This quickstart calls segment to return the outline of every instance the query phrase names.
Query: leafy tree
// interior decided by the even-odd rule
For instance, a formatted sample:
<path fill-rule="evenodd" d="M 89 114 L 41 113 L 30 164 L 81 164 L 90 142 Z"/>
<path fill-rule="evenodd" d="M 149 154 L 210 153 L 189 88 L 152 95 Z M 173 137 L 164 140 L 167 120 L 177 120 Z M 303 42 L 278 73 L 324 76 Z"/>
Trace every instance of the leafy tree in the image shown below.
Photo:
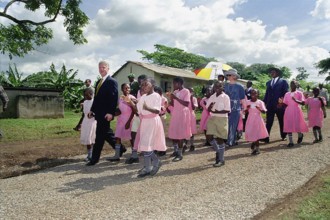
<path fill-rule="evenodd" d="M 13 56 L 22 57 L 29 52 L 35 50 L 36 46 L 40 46 L 46 44 L 53 38 L 53 34 L 50 28 L 45 27 L 46 24 L 56 21 L 58 15 L 64 16 L 65 20 L 63 24 L 67 31 L 71 40 L 76 44 L 84 44 L 88 41 L 84 38 L 82 28 L 88 24 L 89 19 L 85 13 L 80 10 L 79 5 L 82 0 L 28 0 L 12 0 L 6 4 L 3 12 L 0 12 L 0 17 L 9 19 L 9 20 L 14 23 L 7 26 L 0 24 L 0 52 L 3 54 L 8 53 L 11 60 Z M 8 14 L 8 10 L 14 3 L 21 4 L 25 4 L 26 9 L 34 12 L 44 6 L 45 10 L 44 16 L 51 18 L 50 19 L 38 22 L 30 20 L 20 20 Z"/>
<path fill-rule="evenodd" d="M 325 80 L 326 81 L 330 81 L 330 57 L 319 61 L 318 63 L 314 64 L 314 66 L 318 69 L 320 69 L 319 74 L 319 75 L 323 75 L 328 74 L 328 75 Z"/>
<path fill-rule="evenodd" d="M 14 64 L 14 70 L 10 64 L 9 65 L 9 69 L 5 72 L 2 71 L 0 75 L 0 81 L 1 85 L 8 87 L 26 87 L 27 85 L 28 84 L 26 79 L 23 79 L 23 73 L 19 73 L 17 69 L 16 64 Z"/>
<path fill-rule="evenodd" d="M 156 51 L 152 53 L 142 50 L 136 50 L 143 55 L 142 59 L 147 60 L 152 63 L 155 64 L 184 69 L 195 70 L 199 68 L 203 65 L 209 62 L 214 61 L 218 61 L 214 58 L 209 58 L 191 53 L 188 53 L 183 50 L 178 48 L 168 47 L 163 45 L 157 44 L 155 45 Z"/>
<path fill-rule="evenodd" d="M 297 69 L 299 73 L 296 77 L 296 80 L 301 81 L 299 80 L 304 80 L 308 78 L 309 74 L 305 73 L 308 71 L 303 67 L 297 67 Z"/>

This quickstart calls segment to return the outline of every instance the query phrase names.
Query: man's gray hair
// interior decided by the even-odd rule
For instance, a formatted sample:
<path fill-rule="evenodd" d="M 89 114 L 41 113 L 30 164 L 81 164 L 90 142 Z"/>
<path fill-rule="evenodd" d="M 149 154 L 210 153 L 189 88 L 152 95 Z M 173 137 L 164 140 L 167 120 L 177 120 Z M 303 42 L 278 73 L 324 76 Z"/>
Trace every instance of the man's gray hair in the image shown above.
<path fill-rule="evenodd" d="M 99 62 L 99 65 L 102 64 L 106 65 L 109 69 L 110 68 L 109 63 L 103 60 Z"/>

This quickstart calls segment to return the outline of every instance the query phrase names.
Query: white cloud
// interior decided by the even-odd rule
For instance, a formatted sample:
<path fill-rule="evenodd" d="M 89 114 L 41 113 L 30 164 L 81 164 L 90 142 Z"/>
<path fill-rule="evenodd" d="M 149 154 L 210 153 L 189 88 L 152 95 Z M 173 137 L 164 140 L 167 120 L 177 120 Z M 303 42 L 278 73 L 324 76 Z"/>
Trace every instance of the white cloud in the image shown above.
<path fill-rule="evenodd" d="M 317 0 L 316 5 L 313 11 L 310 12 L 311 15 L 318 18 L 323 19 L 330 19 L 330 1 L 328 0 Z"/>
<path fill-rule="evenodd" d="M 246 0 L 229 0 L 213 1 L 195 0 L 193 6 L 189 6 L 187 1 L 179 0 L 158 1 L 152 0 L 141 1 L 137 0 L 109 0 L 108 6 L 101 6 L 95 17 L 90 21 L 90 25 L 85 28 L 85 37 L 89 40 L 88 44 L 76 46 L 70 41 L 62 23 L 64 18 L 59 16 L 58 21 L 48 25 L 54 30 L 54 39 L 48 44 L 37 49 L 43 53 L 37 51 L 32 53 L 24 58 L 16 58 L 11 62 L 16 62 L 23 72 L 30 73 L 47 70 L 52 62 L 59 68 L 64 64 L 67 68 L 78 69 L 80 79 L 93 78 L 90 74 L 97 76 L 97 63 L 101 60 L 109 61 L 112 73 L 128 60 L 141 60 L 141 55 L 135 51 L 141 49 L 152 52 L 154 44 L 163 44 L 168 46 L 181 48 L 189 52 L 200 54 L 210 57 L 214 57 L 223 62 L 236 61 L 247 64 L 260 63 L 272 63 L 288 67 L 296 74 L 296 67 L 303 66 L 316 77 L 317 71 L 312 65 L 328 56 L 328 51 L 320 47 L 312 46 L 301 46 L 298 37 L 292 33 L 288 26 L 275 27 L 268 32 L 264 23 L 260 20 L 253 21 L 242 18 L 231 19 L 228 15 L 233 15 L 235 5 L 242 4 Z M 1 68 L 7 69 L 9 60 L 5 58 L 1 64 Z M 23 10 L 20 4 L 13 13 L 21 14 Z M 42 10 L 32 15 L 36 17 L 42 17 Z"/>

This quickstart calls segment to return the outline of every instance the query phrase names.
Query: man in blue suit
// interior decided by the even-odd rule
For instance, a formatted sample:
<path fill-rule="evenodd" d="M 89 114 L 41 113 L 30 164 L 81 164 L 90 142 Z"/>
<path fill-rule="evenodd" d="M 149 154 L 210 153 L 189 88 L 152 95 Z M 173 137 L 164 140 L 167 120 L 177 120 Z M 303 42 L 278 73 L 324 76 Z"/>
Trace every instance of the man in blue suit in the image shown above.
<path fill-rule="evenodd" d="M 281 75 L 281 70 L 277 68 L 270 68 L 270 72 L 272 79 L 266 83 L 267 89 L 266 88 L 266 93 L 264 98 L 264 102 L 266 106 L 267 110 L 266 127 L 269 134 L 270 136 L 270 133 L 274 120 L 275 113 L 278 119 L 280 128 L 280 132 L 282 140 L 286 140 L 286 133 L 283 133 L 283 122 L 285 107 L 282 107 L 278 108 L 278 102 L 279 98 L 283 98 L 285 94 L 289 91 L 289 86 L 286 80 L 280 78 L 279 75 Z M 264 142 L 269 143 L 269 138 L 266 138 Z"/>
<path fill-rule="evenodd" d="M 102 60 L 99 64 L 99 72 L 102 78 L 96 84 L 94 100 L 92 105 L 91 110 L 87 117 L 91 118 L 94 117 L 97 122 L 96 133 L 96 138 L 95 143 L 93 147 L 92 157 L 89 163 L 85 164 L 88 166 L 94 165 L 99 162 L 99 160 L 104 143 L 106 141 L 115 149 L 115 140 L 113 132 L 110 128 L 110 121 L 114 119 L 117 104 L 118 100 L 118 85 L 115 79 L 112 78 L 109 74 L 109 64 Z M 121 146 L 120 150 L 120 154 L 126 151 L 125 147 Z"/>

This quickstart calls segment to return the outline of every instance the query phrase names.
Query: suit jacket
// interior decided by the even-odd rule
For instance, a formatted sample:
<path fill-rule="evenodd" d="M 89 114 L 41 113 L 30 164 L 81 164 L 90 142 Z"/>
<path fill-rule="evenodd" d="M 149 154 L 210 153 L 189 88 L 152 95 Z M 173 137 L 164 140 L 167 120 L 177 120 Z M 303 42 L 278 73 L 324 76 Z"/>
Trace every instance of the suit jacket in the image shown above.
<path fill-rule="evenodd" d="M 116 108 L 118 100 L 118 85 L 116 80 L 109 76 L 108 76 L 100 87 L 98 93 L 94 95 L 94 100 L 92 105 L 91 110 L 95 115 L 95 119 L 98 121 L 103 120 L 101 119 L 106 120 L 104 118 L 106 114 L 110 114 L 115 115 Z M 100 80 L 96 83 L 95 92 L 97 87 L 100 82 Z"/>
<path fill-rule="evenodd" d="M 272 80 L 269 80 L 266 84 L 267 87 L 266 92 L 264 99 L 264 102 L 268 111 L 276 111 L 277 109 L 278 100 L 279 98 L 283 98 L 286 93 L 289 92 L 289 86 L 286 80 L 279 78 L 275 84 L 274 84 L 272 88 L 271 83 Z M 284 106 L 283 109 L 285 108 Z"/>

